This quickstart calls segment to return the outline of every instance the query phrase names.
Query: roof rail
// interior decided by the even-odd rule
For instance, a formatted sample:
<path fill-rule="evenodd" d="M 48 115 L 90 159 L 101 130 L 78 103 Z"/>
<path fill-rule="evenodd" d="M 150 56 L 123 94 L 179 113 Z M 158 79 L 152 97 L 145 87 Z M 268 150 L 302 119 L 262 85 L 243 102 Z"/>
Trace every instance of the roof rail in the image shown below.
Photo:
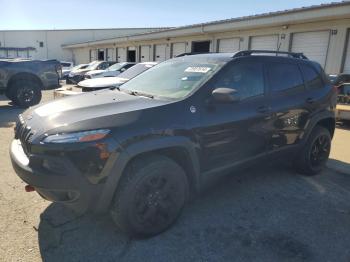
<path fill-rule="evenodd" d="M 185 52 L 187 53 L 182 53 L 178 55 L 174 56 L 176 57 L 179 57 L 193 55 L 204 54 L 208 54 L 211 52 Z"/>
<path fill-rule="evenodd" d="M 309 59 L 302 53 L 298 53 L 282 51 L 263 50 L 247 50 L 243 51 L 240 51 L 234 54 L 233 58 L 245 56 L 249 56 L 253 54 L 266 54 L 264 53 L 271 54 L 275 54 L 276 56 L 279 54 L 283 54 L 293 58 L 304 59 Z"/>

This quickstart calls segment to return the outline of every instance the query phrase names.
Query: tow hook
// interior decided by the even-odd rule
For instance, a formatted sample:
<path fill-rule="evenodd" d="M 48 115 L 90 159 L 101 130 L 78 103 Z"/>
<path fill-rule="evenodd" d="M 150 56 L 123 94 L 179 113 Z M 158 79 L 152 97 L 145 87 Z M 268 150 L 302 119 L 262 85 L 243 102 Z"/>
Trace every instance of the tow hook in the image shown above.
<path fill-rule="evenodd" d="M 27 192 L 31 192 L 35 191 L 35 188 L 34 187 L 30 185 L 26 185 L 25 187 L 25 191 Z"/>

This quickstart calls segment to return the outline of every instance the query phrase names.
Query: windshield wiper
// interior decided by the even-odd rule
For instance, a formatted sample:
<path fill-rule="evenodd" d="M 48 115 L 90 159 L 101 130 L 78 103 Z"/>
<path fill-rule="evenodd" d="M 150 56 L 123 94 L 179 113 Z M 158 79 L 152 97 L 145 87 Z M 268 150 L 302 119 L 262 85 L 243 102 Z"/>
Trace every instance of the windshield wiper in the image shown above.
<path fill-rule="evenodd" d="M 130 95 L 139 96 L 141 96 L 149 98 L 154 99 L 154 96 L 150 94 L 145 93 L 137 91 L 134 91 L 123 89 L 120 90 L 123 91 Z"/>
<path fill-rule="evenodd" d="M 116 90 L 120 91 L 120 87 L 118 86 L 113 86 L 108 89 L 113 90 L 118 89 Z"/>
<path fill-rule="evenodd" d="M 153 99 L 155 97 L 153 95 L 137 91 L 132 91 L 132 94 L 136 96 L 142 96 Z"/>

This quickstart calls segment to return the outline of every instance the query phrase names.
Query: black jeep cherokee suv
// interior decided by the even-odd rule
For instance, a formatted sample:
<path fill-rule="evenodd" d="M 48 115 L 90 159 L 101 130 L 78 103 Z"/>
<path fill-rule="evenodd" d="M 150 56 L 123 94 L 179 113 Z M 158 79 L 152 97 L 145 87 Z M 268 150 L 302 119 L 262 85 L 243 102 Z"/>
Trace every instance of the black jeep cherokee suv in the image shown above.
<path fill-rule="evenodd" d="M 206 178 L 261 158 L 286 155 L 289 162 L 293 159 L 296 169 L 305 175 L 313 175 L 321 171 L 328 158 L 335 126 L 335 116 L 336 94 L 319 64 L 307 60 L 302 54 L 275 52 L 271 55 L 269 51 L 244 51 L 232 54 L 205 54 L 184 56 L 163 62 L 119 87 L 61 99 L 31 108 L 19 116 L 10 152 L 13 166 L 20 178 L 27 183 L 31 190 L 35 190 L 45 199 L 66 204 L 80 211 L 92 210 L 97 212 L 110 211 L 112 218 L 120 228 L 130 234 L 151 235 L 162 232 L 176 220 L 191 192 L 198 192 Z"/>

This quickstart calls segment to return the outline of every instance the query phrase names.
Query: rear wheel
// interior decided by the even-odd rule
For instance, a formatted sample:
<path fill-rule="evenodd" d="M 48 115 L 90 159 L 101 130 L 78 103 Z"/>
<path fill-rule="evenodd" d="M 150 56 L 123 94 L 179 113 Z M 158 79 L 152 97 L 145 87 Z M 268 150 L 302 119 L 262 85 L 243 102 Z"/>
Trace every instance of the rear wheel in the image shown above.
<path fill-rule="evenodd" d="M 320 126 L 316 126 L 309 136 L 308 140 L 303 149 L 297 157 L 295 161 L 295 165 L 298 172 L 307 175 L 315 175 L 319 173 L 323 169 L 326 164 L 329 157 L 331 146 L 331 139 L 330 132 L 325 128 Z"/>
<path fill-rule="evenodd" d="M 38 104 L 40 101 L 42 96 L 41 91 L 41 86 L 36 82 L 37 81 L 20 79 L 21 80 L 16 80 L 12 86 L 11 87 L 13 90 L 13 99 L 12 101 L 20 106 L 25 108 Z"/>
<path fill-rule="evenodd" d="M 131 164 L 127 169 L 121 180 L 114 198 L 110 212 L 113 220 L 121 230 L 131 235 L 144 236 L 151 236 L 160 233 L 172 225 L 180 214 L 185 203 L 188 193 L 188 183 L 186 175 L 183 169 L 175 161 L 163 156 L 152 155 L 138 159 Z"/>

